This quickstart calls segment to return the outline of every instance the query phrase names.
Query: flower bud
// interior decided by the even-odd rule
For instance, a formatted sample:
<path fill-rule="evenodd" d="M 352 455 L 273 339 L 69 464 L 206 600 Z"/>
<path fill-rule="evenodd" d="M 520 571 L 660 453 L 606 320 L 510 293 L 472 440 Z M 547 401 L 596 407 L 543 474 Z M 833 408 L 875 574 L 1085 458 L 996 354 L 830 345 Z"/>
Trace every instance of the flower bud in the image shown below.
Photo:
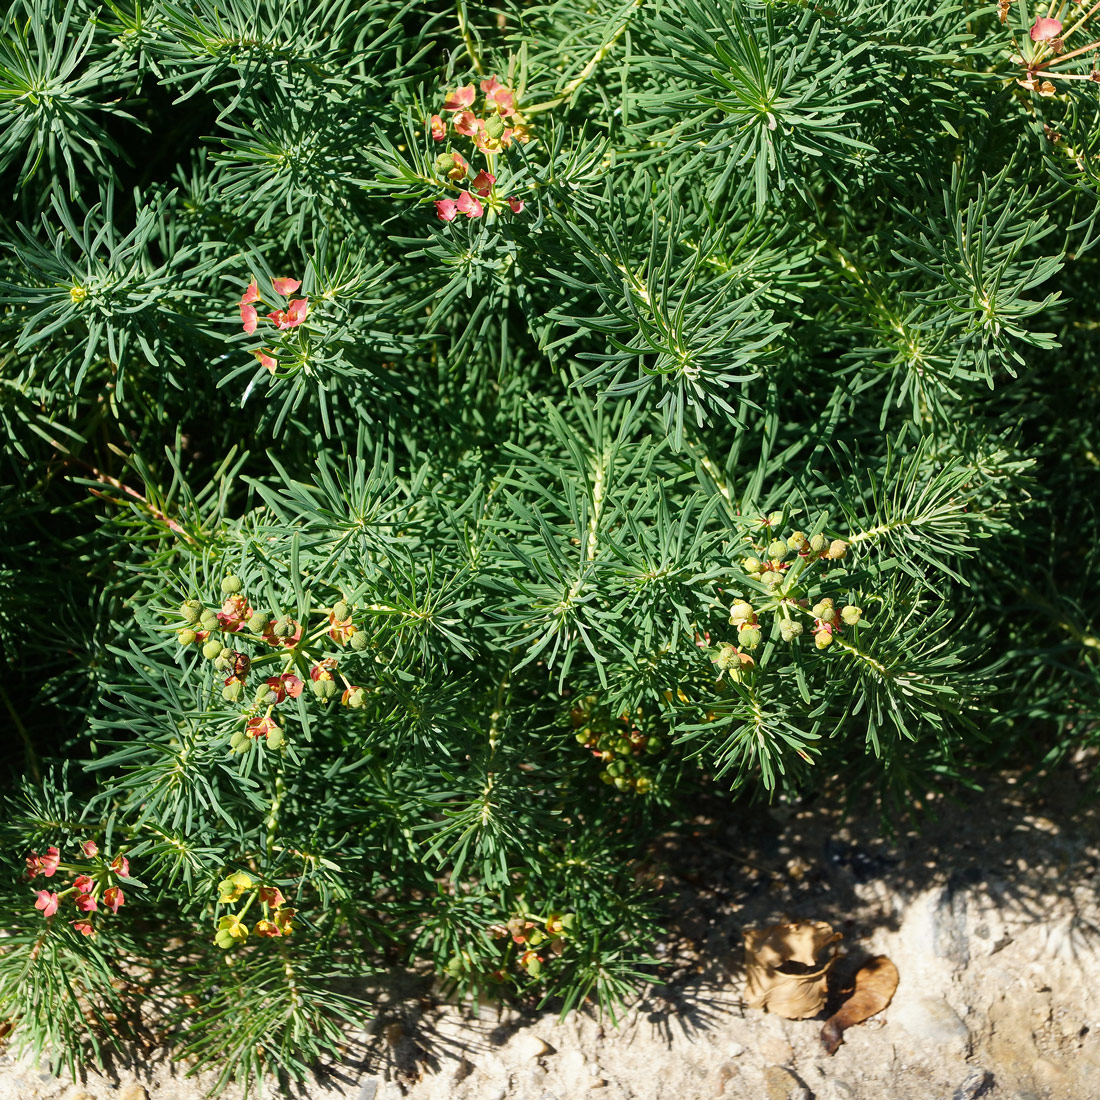
<path fill-rule="evenodd" d="M 803 627 L 802 623 L 792 620 L 782 620 L 779 625 L 781 637 L 784 642 L 789 642 L 803 633 Z"/>
<path fill-rule="evenodd" d="M 823 534 L 819 533 L 812 536 L 809 541 L 809 549 L 815 553 L 819 553 L 823 551 L 827 544 L 827 540 Z"/>
<path fill-rule="evenodd" d="M 241 579 L 234 574 L 229 574 L 222 579 L 221 584 L 221 590 L 224 595 L 233 595 L 239 593 L 243 587 Z"/>
<path fill-rule="evenodd" d="M 767 554 L 770 559 L 774 561 L 780 561 L 784 559 L 788 552 L 788 546 L 785 540 L 781 539 L 775 539 L 768 545 Z"/>
<path fill-rule="evenodd" d="M 859 622 L 862 616 L 862 609 L 853 605 L 848 605 L 841 609 L 841 618 L 846 625 L 852 626 Z"/>
<path fill-rule="evenodd" d="M 815 636 L 815 645 L 818 650 L 824 650 L 832 644 L 833 640 L 833 635 L 831 630 L 827 629 L 821 629 Z"/>
<path fill-rule="evenodd" d="M 743 600 L 735 600 L 731 607 L 729 620 L 730 624 L 747 622 L 751 620 L 755 614 L 754 609 L 751 604 Z"/>
<path fill-rule="evenodd" d="M 762 568 L 762 564 L 758 558 L 751 556 L 742 559 L 741 564 L 746 573 L 750 575 L 756 575 L 760 573 Z"/>
<path fill-rule="evenodd" d="M 804 533 L 800 531 L 795 531 L 787 539 L 787 546 L 793 551 L 799 552 L 805 549 L 808 544 L 808 541 Z"/>
<path fill-rule="evenodd" d="M 350 611 L 349 605 L 345 601 L 340 600 L 332 607 L 332 614 L 337 620 L 342 621 L 348 618 Z"/>
<path fill-rule="evenodd" d="M 262 634 L 268 625 L 269 619 L 267 612 L 263 611 L 254 611 L 252 615 L 248 620 L 246 625 L 249 632 L 256 634 Z"/>
<path fill-rule="evenodd" d="M 203 608 L 201 603 L 196 600 L 187 600 L 180 607 L 179 612 L 184 621 L 191 625 L 198 623 L 203 613 Z"/>
<path fill-rule="evenodd" d="M 739 629 L 738 636 L 739 644 L 747 648 L 752 649 L 759 645 L 762 640 L 762 632 L 757 626 L 749 625 L 744 625 Z"/>
<path fill-rule="evenodd" d="M 774 511 L 768 515 L 766 522 L 768 526 L 777 526 L 781 524 L 783 520 L 783 513 L 780 511 Z"/>
<path fill-rule="evenodd" d="M 845 541 L 837 539 L 831 542 L 827 551 L 827 557 L 831 560 L 838 560 L 843 558 L 847 555 L 848 545 Z"/>
<path fill-rule="evenodd" d="M 208 660 L 214 660 L 219 658 L 224 648 L 220 639 L 210 639 L 204 645 L 202 649 L 203 656 Z"/>
<path fill-rule="evenodd" d="M 335 681 L 330 678 L 310 680 L 311 689 L 315 695 L 321 702 L 326 703 L 335 696 L 337 689 L 337 685 Z"/>
<path fill-rule="evenodd" d="M 184 628 L 179 630 L 177 635 L 180 646 L 188 646 L 194 643 L 197 639 L 197 635 L 195 631 L 189 628 Z"/>

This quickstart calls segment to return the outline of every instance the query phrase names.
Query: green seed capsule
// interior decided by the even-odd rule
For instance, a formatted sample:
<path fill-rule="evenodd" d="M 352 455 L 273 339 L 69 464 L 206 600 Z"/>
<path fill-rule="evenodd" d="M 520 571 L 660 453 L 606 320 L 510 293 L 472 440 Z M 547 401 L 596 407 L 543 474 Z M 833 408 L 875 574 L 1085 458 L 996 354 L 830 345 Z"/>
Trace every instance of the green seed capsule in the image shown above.
<path fill-rule="evenodd" d="M 758 627 L 746 625 L 741 627 L 738 634 L 738 640 L 741 646 L 751 649 L 756 648 L 762 640 L 762 632 Z"/>
<path fill-rule="evenodd" d="M 741 564 L 746 573 L 750 575 L 755 575 L 760 573 L 762 568 L 762 564 L 758 558 L 754 557 L 747 557 L 741 560 Z"/>
<path fill-rule="evenodd" d="M 769 545 L 767 551 L 768 558 L 774 561 L 781 561 L 787 556 L 789 548 L 785 540 L 781 539 L 775 539 Z"/>
<path fill-rule="evenodd" d="M 620 755 L 628 755 L 632 750 L 632 744 L 627 738 L 619 738 L 614 742 L 613 751 Z"/>
<path fill-rule="evenodd" d="M 368 636 L 365 632 L 357 630 L 352 636 L 350 642 L 352 649 L 360 653 L 369 646 L 369 640 Z"/>
<path fill-rule="evenodd" d="M 243 694 L 244 687 L 243 682 L 235 679 L 232 682 L 224 686 L 222 690 L 222 696 L 223 700 L 234 703 L 239 701 Z"/>
<path fill-rule="evenodd" d="M 203 630 L 208 632 L 218 629 L 219 625 L 216 612 L 212 610 L 205 610 L 200 617 L 200 624 Z"/>
<path fill-rule="evenodd" d="M 275 726 L 269 730 L 267 737 L 267 748 L 274 751 L 279 749 L 283 746 L 285 739 L 282 728 Z"/>
<path fill-rule="evenodd" d="M 780 621 L 780 633 L 783 641 L 789 642 L 803 633 L 803 626 L 800 622 L 789 620 Z"/>
<path fill-rule="evenodd" d="M 267 612 L 258 610 L 254 612 L 247 622 L 247 630 L 255 634 L 262 634 L 267 628 L 269 621 L 269 617 Z"/>
<path fill-rule="evenodd" d="M 793 551 L 800 552 L 806 548 L 808 541 L 804 533 L 800 531 L 795 531 L 788 537 L 787 542 L 788 547 Z"/>
<path fill-rule="evenodd" d="M 203 656 L 208 660 L 214 660 L 218 658 L 224 648 L 220 639 L 211 639 L 204 644 L 202 650 Z"/>
<path fill-rule="evenodd" d="M 194 643 L 197 639 L 197 635 L 195 631 L 189 628 L 184 628 L 179 630 L 177 635 L 180 646 L 188 646 Z"/>
<path fill-rule="evenodd" d="M 347 619 L 350 612 L 349 605 L 342 600 L 333 605 L 332 614 L 335 619 L 342 622 Z"/>
<path fill-rule="evenodd" d="M 587 730 L 583 730 L 575 734 L 575 738 L 578 744 L 583 745 L 587 745 L 590 735 Z"/>
<path fill-rule="evenodd" d="M 184 621 L 191 625 L 198 623 L 203 613 L 203 609 L 201 603 L 196 600 L 188 600 L 181 605 L 179 612 Z"/>
<path fill-rule="evenodd" d="M 848 605 L 841 609 L 841 618 L 846 625 L 852 626 L 859 622 L 863 613 L 861 608 L 853 605 Z"/>
<path fill-rule="evenodd" d="M 229 574 L 222 579 L 221 584 L 221 589 L 224 594 L 229 595 L 233 595 L 239 593 L 243 587 L 241 579 L 234 574 Z"/>
<path fill-rule="evenodd" d="M 809 548 L 815 553 L 819 553 L 823 551 L 827 544 L 827 540 L 823 534 L 819 533 L 812 536 L 809 541 Z"/>

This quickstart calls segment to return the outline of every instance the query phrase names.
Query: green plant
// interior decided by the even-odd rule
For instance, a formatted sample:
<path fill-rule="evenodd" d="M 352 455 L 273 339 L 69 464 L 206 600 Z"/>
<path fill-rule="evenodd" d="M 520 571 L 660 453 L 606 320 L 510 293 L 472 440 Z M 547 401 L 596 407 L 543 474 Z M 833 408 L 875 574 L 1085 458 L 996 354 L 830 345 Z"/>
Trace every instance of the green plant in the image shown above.
<path fill-rule="evenodd" d="M 301 1078 L 346 1025 L 371 1015 L 345 980 L 412 958 L 464 993 L 573 1007 L 591 998 L 612 1013 L 648 970 L 662 909 L 636 873 L 654 836 L 689 818 L 701 791 L 767 799 L 833 784 L 880 794 L 885 814 L 904 814 L 916 794 L 1010 759 L 1050 764 L 1098 744 L 1096 336 L 1097 102 L 1091 10 L 980 6 L 964 0 L 522 2 L 471 5 L 241 0 L 15 0 L 0 29 L 0 240 L 0 527 L 0 708 L 16 734 L 5 747 L 0 1008 L 16 1043 L 69 1067 L 126 1032 L 99 1025 L 157 990 L 176 1006 L 164 1026 L 220 1087 L 276 1073 Z"/>

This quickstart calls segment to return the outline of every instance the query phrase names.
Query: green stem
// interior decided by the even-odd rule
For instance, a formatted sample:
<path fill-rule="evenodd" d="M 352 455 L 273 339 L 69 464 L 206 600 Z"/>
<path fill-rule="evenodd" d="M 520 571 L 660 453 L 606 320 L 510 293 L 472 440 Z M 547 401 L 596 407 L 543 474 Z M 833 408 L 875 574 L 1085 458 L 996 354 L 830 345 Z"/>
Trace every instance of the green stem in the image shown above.
<path fill-rule="evenodd" d="M 485 70 L 472 33 L 468 24 L 465 0 L 456 0 L 458 26 L 468 55 L 474 68 L 479 75 L 484 76 Z"/>

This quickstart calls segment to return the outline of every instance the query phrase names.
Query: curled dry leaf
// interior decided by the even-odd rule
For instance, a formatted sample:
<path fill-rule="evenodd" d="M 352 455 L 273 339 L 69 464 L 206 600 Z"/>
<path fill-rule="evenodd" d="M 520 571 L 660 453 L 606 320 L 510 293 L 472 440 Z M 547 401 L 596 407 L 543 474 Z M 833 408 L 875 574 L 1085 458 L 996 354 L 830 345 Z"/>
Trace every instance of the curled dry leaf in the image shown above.
<path fill-rule="evenodd" d="M 817 1014 L 825 1002 L 828 971 L 836 957 L 836 943 L 843 937 L 825 922 L 797 922 L 744 931 L 747 983 L 745 996 L 748 1007 L 765 1009 L 787 1019 L 803 1019 Z"/>
<path fill-rule="evenodd" d="M 858 971 L 855 978 L 854 991 L 837 1012 L 826 1021 L 821 1034 L 822 1040 L 828 1054 L 833 1055 L 841 1043 L 844 1030 L 867 1019 L 884 1009 L 890 1002 L 898 985 L 899 975 L 895 965 L 887 956 L 878 956 Z"/>

